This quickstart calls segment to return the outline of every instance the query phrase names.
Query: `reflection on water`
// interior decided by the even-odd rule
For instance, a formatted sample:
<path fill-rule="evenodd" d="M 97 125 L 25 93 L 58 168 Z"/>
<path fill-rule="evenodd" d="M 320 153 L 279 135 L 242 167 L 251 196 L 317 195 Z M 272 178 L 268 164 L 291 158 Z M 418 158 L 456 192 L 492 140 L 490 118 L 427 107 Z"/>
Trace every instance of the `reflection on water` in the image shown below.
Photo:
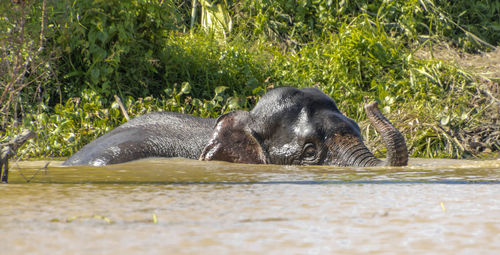
<path fill-rule="evenodd" d="M 451 184 L 470 183 L 499 183 L 500 177 L 500 160 L 484 161 L 444 160 L 436 160 L 416 159 L 410 160 L 410 166 L 406 167 L 347 168 L 324 166 L 294 166 L 238 164 L 223 162 L 203 161 L 179 159 L 148 159 L 121 164 L 99 167 L 80 166 L 76 167 L 60 167 L 61 162 L 23 162 L 15 166 L 10 175 L 9 183 L 89 183 L 102 184 L 106 183 L 133 184 L 259 184 L 267 183 L 272 184 L 319 184 L 354 183 L 417 183 L 422 182 Z"/>
<path fill-rule="evenodd" d="M 175 159 L 153 159 L 98 168 L 82 167 L 60 167 L 56 161 L 43 170 L 44 162 L 23 162 L 10 171 L 10 185 L 0 185 L 0 239 L 4 243 L 1 254 L 144 254 L 263 254 L 336 254 L 369 253 L 374 254 L 439 252 L 451 254 L 492 254 L 500 248 L 500 161 L 412 160 L 410 166 L 402 168 L 349 168 L 248 165 Z"/>

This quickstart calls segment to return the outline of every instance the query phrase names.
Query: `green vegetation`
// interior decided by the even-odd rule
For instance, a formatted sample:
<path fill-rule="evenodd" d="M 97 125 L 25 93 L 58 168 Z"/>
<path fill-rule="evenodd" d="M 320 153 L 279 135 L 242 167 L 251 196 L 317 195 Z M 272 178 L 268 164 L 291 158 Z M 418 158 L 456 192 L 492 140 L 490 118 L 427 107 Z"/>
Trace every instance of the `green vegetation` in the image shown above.
<path fill-rule="evenodd" d="M 477 53 L 494 51 L 500 43 L 500 3 L 496 1 L 434 1 L 430 0 L 390 1 L 349 0 L 333 1 L 244 0 L 240 1 L 178 0 L 164 1 L 44 0 L 40 1 L 1 1 L 0 6 L 0 87 L 1 143 L 5 142 L 23 129 L 31 129 L 39 135 L 35 142 L 27 144 L 19 155 L 23 157 L 67 157 L 89 142 L 126 121 L 113 96 L 119 96 L 131 117 L 158 110 L 182 112 L 207 117 L 214 117 L 235 109 L 249 110 L 268 89 L 279 86 L 317 87 L 334 98 L 343 112 L 360 123 L 369 146 L 383 153 L 383 148 L 374 130 L 368 126 L 362 105 L 366 99 L 377 100 L 387 116 L 405 135 L 412 156 L 462 158 L 500 152 L 500 102 L 499 76 L 480 75 L 481 68 L 472 70 L 462 67 L 460 59 L 449 58 L 446 52 L 455 52 L 472 57 Z M 445 52 L 437 49 L 449 47 Z"/>

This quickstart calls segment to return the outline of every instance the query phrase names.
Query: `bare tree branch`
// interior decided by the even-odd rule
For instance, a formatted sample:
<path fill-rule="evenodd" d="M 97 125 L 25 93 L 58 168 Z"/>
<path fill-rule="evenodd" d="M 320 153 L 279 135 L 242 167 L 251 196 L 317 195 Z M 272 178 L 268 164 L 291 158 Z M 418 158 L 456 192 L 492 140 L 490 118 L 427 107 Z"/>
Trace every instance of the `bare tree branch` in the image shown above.
<path fill-rule="evenodd" d="M 35 137 L 37 135 L 33 131 L 29 130 L 25 130 L 24 132 L 17 136 L 12 139 L 12 141 L 5 145 L 0 145 L 0 171 L 2 172 L 1 179 L 1 183 L 8 183 L 8 162 L 9 158 L 16 155 L 17 149 L 23 145 L 26 141 Z"/>

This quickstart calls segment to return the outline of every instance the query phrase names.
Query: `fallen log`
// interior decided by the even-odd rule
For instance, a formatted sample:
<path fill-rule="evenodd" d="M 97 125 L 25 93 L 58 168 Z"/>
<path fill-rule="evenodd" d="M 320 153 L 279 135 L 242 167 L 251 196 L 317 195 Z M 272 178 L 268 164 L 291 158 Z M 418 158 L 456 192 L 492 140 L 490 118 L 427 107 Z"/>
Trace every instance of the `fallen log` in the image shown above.
<path fill-rule="evenodd" d="M 35 137 L 37 135 L 33 131 L 29 130 L 25 130 L 25 131 L 13 138 L 9 143 L 0 145 L 0 163 L 1 183 L 8 183 L 8 162 L 9 158 L 15 156 L 19 147 L 20 147 L 28 140 Z"/>

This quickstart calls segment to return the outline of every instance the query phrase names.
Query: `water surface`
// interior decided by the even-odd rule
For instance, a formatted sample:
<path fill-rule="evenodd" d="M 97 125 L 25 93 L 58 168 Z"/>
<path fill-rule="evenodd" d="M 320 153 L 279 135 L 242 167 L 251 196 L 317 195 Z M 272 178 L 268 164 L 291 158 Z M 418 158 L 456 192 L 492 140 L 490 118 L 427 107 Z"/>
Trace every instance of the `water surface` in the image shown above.
<path fill-rule="evenodd" d="M 11 163 L 10 184 L 0 186 L 0 239 L 4 243 L 0 254 L 261 254 L 346 254 L 361 253 L 382 254 L 431 253 L 458 254 L 496 254 L 500 249 L 500 161 L 411 160 L 409 167 L 339 168 L 318 166 L 310 167 L 263 165 L 248 165 L 175 159 L 150 159 L 131 163 L 102 167 L 61 167 L 59 162 L 52 162 L 45 168 L 45 162 L 31 162 Z"/>

